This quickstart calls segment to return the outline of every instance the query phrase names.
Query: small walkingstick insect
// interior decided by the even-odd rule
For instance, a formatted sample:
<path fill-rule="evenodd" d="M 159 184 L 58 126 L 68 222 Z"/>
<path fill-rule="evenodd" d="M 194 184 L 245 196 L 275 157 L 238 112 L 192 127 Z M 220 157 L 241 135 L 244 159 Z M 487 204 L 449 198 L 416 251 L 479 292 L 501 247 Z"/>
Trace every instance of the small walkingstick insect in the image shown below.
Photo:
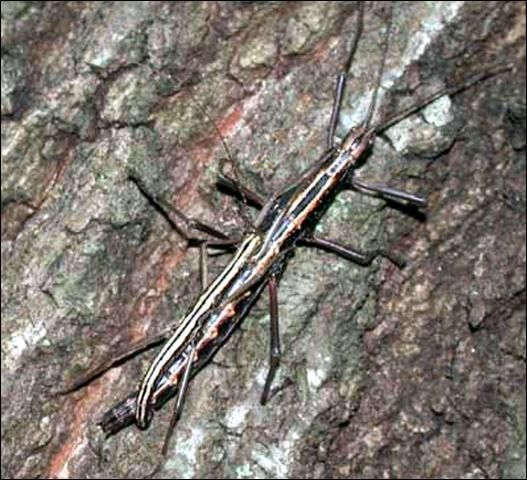
<path fill-rule="evenodd" d="M 296 245 L 311 246 L 325 250 L 362 265 L 368 265 L 378 257 L 384 257 L 401 267 L 404 262 L 397 256 L 381 249 L 364 253 L 314 234 L 314 226 L 340 190 L 346 188 L 418 209 L 426 207 L 426 200 L 421 196 L 378 185 L 371 185 L 354 176 L 354 169 L 366 156 L 376 137 L 389 127 L 417 112 L 444 95 L 453 95 L 485 79 L 510 68 L 506 65 L 493 68 L 471 77 L 454 87 L 441 89 L 407 108 L 372 125 L 372 121 L 386 56 L 391 22 L 388 20 L 383 46 L 383 54 L 375 81 L 374 93 L 365 117 L 359 126 L 348 131 L 341 142 L 336 141 L 335 134 L 349 69 L 360 38 L 364 13 L 364 4 L 360 3 L 358 14 L 359 27 L 350 42 L 349 53 L 338 77 L 330 119 L 325 153 L 299 180 L 265 199 L 241 185 L 235 168 L 234 179 L 222 173 L 218 180 L 219 184 L 241 200 L 244 207 L 250 204 L 261 210 L 254 223 L 244 216 L 247 226 L 244 238 L 232 238 L 217 229 L 189 217 L 149 192 L 138 177 L 130 178 L 149 200 L 172 224 L 191 246 L 200 249 L 202 293 L 182 319 L 156 336 L 133 345 L 106 363 L 87 373 L 66 390 L 70 391 L 79 388 L 117 363 L 152 346 L 163 343 L 161 349 L 146 372 L 137 390 L 106 412 L 99 425 L 108 436 L 134 423 L 140 428 L 148 428 L 154 413 L 169 399 L 175 396 L 175 411 L 164 441 L 163 452 L 166 453 L 171 433 L 182 412 L 190 379 L 210 360 L 244 318 L 263 291 L 267 288 L 270 301 L 270 350 L 269 367 L 261 396 L 261 403 L 265 404 L 270 398 L 273 381 L 281 358 L 277 288 L 278 282 Z M 208 282 L 206 258 L 208 248 L 234 252 L 232 260 L 212 282 Z M 228 162 L 233 163 L 229 153 Z"/>

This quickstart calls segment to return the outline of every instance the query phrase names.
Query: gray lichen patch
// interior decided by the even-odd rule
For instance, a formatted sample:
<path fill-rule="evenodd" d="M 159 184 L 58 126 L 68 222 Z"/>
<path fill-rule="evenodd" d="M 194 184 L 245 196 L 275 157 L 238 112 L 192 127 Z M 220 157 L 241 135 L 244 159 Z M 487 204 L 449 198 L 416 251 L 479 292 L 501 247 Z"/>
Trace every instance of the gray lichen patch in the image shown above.
<path fill-rule="evenodd" d="M 152 78 L 148 69 L 143 69 L 139 72 L 131 70 L 119 76 L 109 89 L 106 95 L 105 103 L 105 107 L 101 114 L 101 118 L 106 122 L 111 124 L 130 125 L 144 123 L 148 120 L 149 114 L 157 99 Z"/>
<path fill-rule="evenodd" d="M 149 57 L 148 61 L 154 69 L 159 70 L 167 69 L 171 71 L 185 70 L 189 64 L 193 64 L 195 60 L 193 57 L 207 39 L 210 27 L 208 23 L 208 9 L 206 3 L 190 2 L 176 6 L 167 3 L 156 5 L 156 21 L 147 26 L 148 37 L 147 46 Z"/>
<path fill-rule="evenodd" d="M 23 64 L 19 57 L 15 57 L 8 55 L 3 55 L 1 61 L 1 114 L 6 116 L 14 114 L 16 110 L 17 93 L 24 89 L 24 71 Z"/>
<path fill-rule="evenodd" d="M 95 71 L 112 72 L 129 65 L 141 62 L 145 56 L 143 30 L 152 17 L 156 6 L 149 2 L 124 2 L 119 8 L 115 9 L 104 6 L 97 10 L 96 15 L 100 16 L 101 22 L 92 28 L 84 31 L 84 37 L 83 50 L 80 56 L 80 60 Z"/>
<path fill-rule="evenodd" d="M 389 139 L 391 144 L 396 151 L 405 154 L 409 154 L 424 158 L 422 157 L 434 158 L 448 150 L 453 143 L 456 136 L 457 130 L 453 125 L 449 128 L 440 128 L 450 123 L 454 119 L 450 110 L 451 101 L 446 97 L 442 97 L 435 102 L 424 109 L 422 113 L 422 118 L 416 117 L 408 118 L 400 122 L 386 131 L 386 135 Z"/>
<path fill-rule="evenodd" d="M 333 4 L 324 4 L 320 2 L 306 3 L 300 5 L 293 15 L 288 19 L 283 38 L 281 39 L 282 51 L 285 55 L 292 54 L 300 54 L 304 52 L 308 46 L 315 40 L 317 36 L 321 36 L 328 27 L 331 26 L 335 16 L 338 15 L 338 11 Z"/>
<path fill-rule="evenodd" d="M 262 66 L 265 67 L 272 67 L 272 66 L 276 60 L 277 48 L 274 38 L 267 39 L 265 38 L 256 38 L 253 42 L 246 45 L 245 50 L 240 53 L 239 64 L 242 69 L 248 69 Z"/>

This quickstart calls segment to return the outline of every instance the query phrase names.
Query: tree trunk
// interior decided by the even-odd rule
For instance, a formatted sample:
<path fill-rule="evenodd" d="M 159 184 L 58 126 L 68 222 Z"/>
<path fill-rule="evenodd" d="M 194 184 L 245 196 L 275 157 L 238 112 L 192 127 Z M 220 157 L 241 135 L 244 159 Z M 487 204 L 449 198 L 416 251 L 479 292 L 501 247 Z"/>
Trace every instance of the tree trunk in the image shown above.
<path fill-rule="evenodd" d="M 291 183 L 323 153 L 335 82 L 358 24 L 358 2 L 2 2 L 2 478 L 142 478 L 159 466 L 155 478 L 497 478 L 525 478 L 525 3 L 490 2 L 394 2 L 390 42 L 375 116 L 376 122 L 437 90 L 496 65 L 512 64 L 514 69 L 489 78 L 453 96 L 445 97 L 379 136 L 367 161 L 356 173 L 363 180 L 427 195 L 426 215 L 352 192 L 340 193 L 318 226 L 319 234 L 364 250 L 382 248 L 404 254 L 410 262 L 401 271 L 384 259 L 362 268 L 325 252 L 298 248 L 279 286 L 282 361 L 271 400 L 264 408 L 258 403 L 268 363 L 268 300 L 263 296 L 213 362 L 192 380 L 183 415 L 162 461 L 160 451 L 173 406 L 162 408 L 146 432 L 133 427 L 105 440 L 95 423 L 112 405 L 136 389 L 155 351 L 137 356 L 69 395 L 53 394 L 84 371 L 108 359 L 113 353 L 178 322 L 199 294 L 198 257 L 129 179 L 138 178 L 148 191 L 190 215 L 236 236 L 245 229 L 234 200 L 214 188 L 221 158 L 227 156 L 219 131 L 232 153 L 245 185 L 265 196 Z M 388 2 L 366 2 L 363 32 L 352 64 L 338 135 L 364 119 L 381 61 L 382 44 L 388 23 Z M 229 257 L 215 256 L 208 262 L 211 277 L 219 272 Z"/>

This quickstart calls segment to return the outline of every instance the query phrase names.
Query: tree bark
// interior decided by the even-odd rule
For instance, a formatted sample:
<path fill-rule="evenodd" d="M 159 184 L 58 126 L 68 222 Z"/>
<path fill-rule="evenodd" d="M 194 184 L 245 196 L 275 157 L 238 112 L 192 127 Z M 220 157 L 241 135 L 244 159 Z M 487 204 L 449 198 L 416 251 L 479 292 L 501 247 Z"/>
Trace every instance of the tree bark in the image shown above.
<path fill-rule="evenodd" d="M 323 153 L 336 77 L 358 26 L 358 2 L 2 2 L 2 478 L 141 478 L 155 470 L 154 478 L 525 478 L 525 2 L 393 2 L 393 21 L 375 122 L 446 86 L 452 86 L 491 66 L 510 64 L 515 68 L 479 83 L 452 97 L 445 97 L 379 136 L 365 165 L 355 173 L 365 181 L 425 194 L 429 201 L 425 216 L 349 191 L 339 195 L 318 226 L 319 234 L 365 250 L 382 247 L 408 256 L 408 265 L 401 271 L 383 259 L 364 269 L 324 252 L 299 248 L 280 284 L 278 295 L 283 362 L 274 383 L 275 395 L 265 408 L 258 404 L 268 363 L 268 300 L 262 297 L 239 329 L 211 363 L 193 381 L 166 460 L 159 455 L 173 405 L 161 409 L 146 432 L 133 427 L 105 440 L 96 424 L 103 413 L 137 387 L 155 351 L 147 352 L 97 378 L 88 386 L 68 395 L 54 395 L 60 388 L 123 347 L 177 323 L 199 294 L 198 257 L 145 198 L 130 177 L 139 178 L 146 189 L 193 217 L 235 234 L 245 230 L 234 201 L 214 188 L 221 158 L 226 156 L 220 131 L 247 186 L 265 196 L 293 181 Z M 388 2 L 366 2 L 364 28 L 350 73 L 338 135 L 364 119 L 381 60 L 382 43 L 388 24 Z M 209 272 L 216 275 L 229 258 L 210 257 Z"/>

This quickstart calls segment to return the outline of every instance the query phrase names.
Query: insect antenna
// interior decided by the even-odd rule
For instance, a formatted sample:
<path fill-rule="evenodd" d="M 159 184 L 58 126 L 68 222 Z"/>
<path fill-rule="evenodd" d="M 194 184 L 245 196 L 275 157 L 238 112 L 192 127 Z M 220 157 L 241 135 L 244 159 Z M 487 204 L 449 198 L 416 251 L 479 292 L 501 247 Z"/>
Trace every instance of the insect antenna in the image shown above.
<path fill-rule="evenodd" d="M 389 40 L 392 27 L 393 13 L 393 7 L 391 1 L 388 5 L 387 20 L 387 25 L 382 47 L 382 55 L 377 74 L 372 96 L 366 116 L 363 122 L 363 129 L 368 130 L 375 108 L 378 92 L 380 88 L 383 71 L 384 71 L 389 44 Z"/>
<path fill-rule="evenodd" d="M 475 74 L 465 79 L 459 84 L 449 87 L 445 87 L 426 97 L 421 101 L 390 116 L 375 126 L 370 129 L 368 133 L 372 133 L 377 134 L 381 133 L 393 125 L 424 108 L 438 99 L 445 95 L 449 95 L 453 96 L 464 91 L 477 83 L 493 77 L 501 73 L 512 70 L 514 67 L 513 63 L 512 64 L 497 65 Z"/>
<path fill-rule="evenodd" d="M 238 188 L 240 198 L 244 208 L 239 208 L 238 202 L 237 205 L 236 203 L 238 212 L 241 216 L 247 230 L 250 231 L 254 230 L 252 219 L 248 216 L 247 212 L 249 204 L 248 198 L 242 188 L 240 188 L 241 182 L 239 172 L 226 141 L 225 140 L 221 132 L 213 119 L 202 104 L 191 94 L 193 100 L 202 113 L 210 123 L 218 136 L 219 137 L 226 154 L 228 163 L 229 163 L 232 169 L 235 183 Z M 222 165 L 225 158 L 220 161 L 220 170 L 222 170 Z"/>

